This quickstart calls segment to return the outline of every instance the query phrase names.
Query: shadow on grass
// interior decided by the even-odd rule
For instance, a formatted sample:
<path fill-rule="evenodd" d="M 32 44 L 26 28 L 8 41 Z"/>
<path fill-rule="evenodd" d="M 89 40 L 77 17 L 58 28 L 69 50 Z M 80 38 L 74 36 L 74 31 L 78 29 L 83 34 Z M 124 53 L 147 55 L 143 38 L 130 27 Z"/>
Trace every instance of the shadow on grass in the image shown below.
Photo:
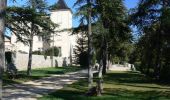
<path fill-rule="evenodd" d="M 139 73 L 135 72 L 116 72 L 114 73 L 109 73 L 106 75 L 105 76 L 104 80 L 107 80 L 107 83 L 112 83 L 113 81 L 119 83 L 141 83 L 139 84 L 146 83 L 152 83 L 152 80 L 148 80 L 145 76 Z"/>
<path fill-rule="evenodd" d="M 41 100 L 170 100 L 170 87 L 162 87 L 152 86 L 152 81 L 148 80 L 145 76 L 139 73 L 133 72 L 111 72 L 104 76 L 104 85 L 105 85 L 103 94 L 101 95 L 103 96 L 98 97 L 92 96 L 94 97 L 88 97 L 84 95 L 87 92 L 88 88 L 87 83 L 87 79 L 82 79 L 74 84 L 68 85 L 63 89 L 47 95 L 41 98 L 38 99 Z M 134 88 L 126 89 L 121 87 L 115 88 L 113 87 L 117 86 L 117 85 L 134 87 Z M 145 89 L 141 90 L 138 90 L 135 88 L 143 88 Z M 106 86 L 107 84 L 111 85 L 110 88 Z M 162 91 L 156 89 L 166 89 Z M 148 90 L 146 89 L 145 88 L 152 88 Z M 96 77 L 94 81 L 96 81 L 97 78 Z"/>
<path fill-rule="evenodd" d="M 41 98 L 38 99 L 41 100 L 169 100 L 170 98 L 169 93 L 167 92 L 163 92 L 147 91 L 143 92 L 137 91 L 132 91 L 120 89 L 105 89 L 105 92 L 101 95 L 103 96 L 96 97 L 98 96 L 89 97 L 84 95 L 85 93 L 85 91 L 84 90 L 80 90 L 73 88 L 68 88 L 67 86 L 67 88 L 60 90 L 45 96 Z"/>
<path fill-rule="evenodd" d="M 77 71 L 83 68 L 77 67 L 60 67 L 54 68 L 54 67 L 52 68 L 45 68 L 37 69 L 33 69 L 31 73 L 33 74 L 31 76 L 27 76 L 26 73 L 26 71 L 19 71 L 17 77 L 16 75 L 15 79 L 11 80 L 13 79 L 9 79 L 8 75 L 6 74 L 3 75 L 3 85 L 7 85 L 11 84 L 24 82 L 34 80 L 40 79 L 44 77 L 48 77 L 52 75 L 63 74 L 67 73 L 68 72 L 72 72 Z"/>
<path fill-rule="evenodd" d="M 120 100 L 124 99 L 122 100 L 128 100 L 126 99 L 131 100 L 169 100 L 170 98 L 170 91 L 137 91 L 122 89 L 113 89 L 107 88 L 104 90 L 108 92 L 104 93 L 104 95 L 110 95 L 115 97 L 119 100 L 119 98 L 123 98 L 121 99 Z"/>
<path fill-rule="evenodd" d="M 144 88 L 157 89 L 170 89 L 170 87 L 162 87 L 150 86 L 142 85 L 130 84 L 123 84 L 119 83 L 119 85 L 129 86 L 139 88 Z"/>
<path fill-rule="evenodd" d="M 17 82 L 13 80 L 9 79 L 3 79 L 3 85 L 2 83 L 3 86 L 7 85 L 16 84 L 20 84 L 20 82 Z"/>

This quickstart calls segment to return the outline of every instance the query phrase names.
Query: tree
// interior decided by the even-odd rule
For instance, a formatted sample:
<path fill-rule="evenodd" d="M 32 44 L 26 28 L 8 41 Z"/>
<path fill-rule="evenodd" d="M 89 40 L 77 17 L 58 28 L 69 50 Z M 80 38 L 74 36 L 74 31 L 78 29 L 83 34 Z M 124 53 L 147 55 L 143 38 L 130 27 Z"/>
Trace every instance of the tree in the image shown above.
<path fill-rule="evenodd" d="M 77 10 L 77 15 L 80 15 L 78 16 L 82 15 L 82 17 L 80 21 L 82 21 L 83 23 L 84 19 L 87 23 L 88 27 L 88 79 L 89 87 L 91 87 L 93 82 L 93 71 L 92 73 L 93 64 L 92 60 L 93 56 L 93 52 L 92 39 L 92 32 L 91 28 L 92 18 L 93 14 L 92 16 L 92 4 L 96 1 L 94 0 L 84 0 L 86 1 L 82 0 L 77 0 L 75 4 L 73 5 L 83 5 L 81 6 L 80 6 L 78 12 Z"/>
<path fill-rule="evenodd" d="M 76 59 L 76 63 L 80 64 L 82 67 L 88 67 L 88 56 L 87 51 L 88 49 L 87 36 L 86 32 L 82 32 L 84 31 L 80 32 L 77 36 L 78 37 L 77 40 L 77 44 L 74 49 L 75 59 Z"/>
<path fill-rule="evenodd" d="M 31 73 L 31 69 L 32 55 L 33 37 L 33 36 L 37 35 L 43 37 L 45 37 L 47 34 L 49 37 L 49 33 L 54 33 L 54 30 L 56 26 L 55 24 L 51 22 L 50 18 L 46 12 L 38 6 L 36 6 L 37 8 L 36 10 L 32 8 L 28 7 L 21 7 L 23 8 L 17 7 L 10 7 L 6 10 L 8 10 L 7 18 L 7 22 L 6 27 L 8 27 L 17 37 L 18 41 L 20 41 L 30 46 L 29 54 L 29 58 L 27 74 L 30 75 Z M 38 3 L 37 5 L 39 5 Z"/>
<path fill-rule="evenodd" d="M 121 0 L 104 0 L 106 1 L 100 0 L 93 0 L 91 4 L 92 9 L 91 10 L 91 17 L 93 18 L 92 23 L 93 24 L 88 26 L 91 27 L 92 27 L 92 31 L 93 35 L 91 35 L 93 42 L 92 40 L 93 45 L 93 49 L 95 52 L 97 56 L 98 62 L 100 62 L 100 66 L 99 77 L 100 79 L 102 76 L 102 74 L 106 74 L 107 66 L 107 61 L 112 59 L 110 58 L 113 57 L 114 57 L 118 51 L 124 52 L 122 53 L 124 58 L 125 57 L 128 55 L 126 54 L 127 48 L 126 50 L 127 45 L 121 45 L 124 43 L 130 43 L 131 36 L 130 31 L 130 29 L 128 25 L 127 18 L 126 10 L 123 4 L 123 1 Z M 80 21 L 87 22 L 89 22 L 87 20 L 89 13 L 87 13 L 90 4 L 87 3 L 83 5 L 84 1 L 78 0 L 79 2 L 77 3 L 82 5 L 81 6 L 78 10 L 76 15 L 82 16 Z"/>
<path fill-rule="evenodd" d="M 169 43 L 169 30 L 170 24 L 169 20 L 170 12 L 170 1 L 168 0 L 141 0 L 137 8 L 133 10 L 135 12 L 131 14 L 132 23 L 137 26 L 139 30 L 142 35 L 141 41 L 145 41 L 146 38 L 148 41 L 152 41 L 152 42 L 145 46 L 144 45 L 142 46 L 145 51 L 150 53 L 150 49 L 147 48 L 152 48 L 152 52 L 149 56 L 146 52 L 145 54 L 141 59 L 142 64 L 146 65 L 147 66 L 152 66 L 149 68 L 147 69 L 149 73 L 149 69 L 152 68 L 153 68 L 154 74 L 154 78 L 158 79 L 157 80 L 161 79 L 161 74 L 167 74 L 162 72 L 168 65 L 166 64 L 170 62 L 166 60 L 163 59 L 167 59 L 163 52 L 166 52 L 168 56 L 169 54 L 167 51 Z M 149 59 L 154 61 L 151 64 L 150 61 L 144 61 L 144 57 L 145 58 Z M 146 32 L 149 30 L 151 32 Z"/>
<path fill-rule="evenodd" d="M 124 5 L 122 0 L 97 0 L 97 8 L 96 6 L 97 11 L 100 15 L 100 18 L 102 22 L 104 28 L 109 30 L 108 34 L 107 32 L 106 32 L 103 37 L 104 42 L 103 53 L 104 51 L 103 62 L 103 74 L 107 73 L 106 72 L 107 67 L 106 67 L 108 59 L 109 60 L 111 60 L 111 57 L 113 57 L 118 54 L 117 53 L 116 51 L 118 51 L 123 50 L 119 48 L 122 46 L 126 46 L 121 44 L 128 43 L 130 43 L 130 40 L 132 36 L 130 33 L 131 31 L 128 25 L 127 19 L 128 17 L 126 13 L 126 9 Z"/>
<path fill-rule="evenodd" d="M 88 64 L 89 68 L 88 69 L 89 77 L 88 82 L 89 80 L 89 87 L 91 87 L 93 82 L 93 71 L 92 73 L 93 63 L 92 61 L 93 53 L 92 38 L 92 33 L 91 20 L 92 14 L 91 16 L 92 11 L 91 13 L 92 8 L 91 5 L 91 0 L 87 0 L 87 4 L 89 5 L 88 12 L 88 22 L 87 20 L 88 24 Z"/>
<path fill-rule="evenodd" d="M 0 84 L 2 84 L 2 75 L 3 69 L 5 65 L 5 53 L 4 42 L 4 38 L 5 24 L 5 16 L 6 10 L 5 12 L 6 6 L 6 0 L 1 0 L 0 3 Z M 1 97 L 0 97 L 1 100 L 3 98 Z"/>
<path fill-rule="evenodd" d="M 33 42 L 33 37 L 36 32 L 37 28 L 36 30 L 34 22 L 31 22 L 31 31 L 29 43 L 30 48 L 29 49 L 29 57 L 28 64 L 27 75 L 31 75 L 31 71 L 32 61 L 32 56 Z M 31 8 L 36 12 L 38 11 L 40 13 L 44 13 L 45 15 L 45 12 L 44 12 L 46 8 L 44 7 L 46 7 L 45 2 L 44 0 L 29 0 Z"/>

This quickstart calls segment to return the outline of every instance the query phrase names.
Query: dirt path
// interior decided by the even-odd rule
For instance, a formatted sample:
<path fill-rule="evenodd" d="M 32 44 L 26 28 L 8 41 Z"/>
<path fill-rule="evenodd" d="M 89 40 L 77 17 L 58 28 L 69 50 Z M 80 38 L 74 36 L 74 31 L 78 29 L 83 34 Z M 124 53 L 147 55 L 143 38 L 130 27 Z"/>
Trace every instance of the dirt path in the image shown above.
<path fill-rule="evenodd" d="M 3 100 L 37 100 L 36 98 L 46 94 L 48 94 L 57 90 L 58 89 L 62 89 L 64 85 L 69 84 L 71 84 L 79 80 L 79 79 L 87 77 L 87 70 L 83 70 L 76 72 L 68 73 L 64 75 L 54 75 L 50 77 L 39 79 L 41 80 L 38 80 L 26 82 L 22 84 L 16 84 L 5 86 L 4 85 L 2 93 L 3 95 Z"/>

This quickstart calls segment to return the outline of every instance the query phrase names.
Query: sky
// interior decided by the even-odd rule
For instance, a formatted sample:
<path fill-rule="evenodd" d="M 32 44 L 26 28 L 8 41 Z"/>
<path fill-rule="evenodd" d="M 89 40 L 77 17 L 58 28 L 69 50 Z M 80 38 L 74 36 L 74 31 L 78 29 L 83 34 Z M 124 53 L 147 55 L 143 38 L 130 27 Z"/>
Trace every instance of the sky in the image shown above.
<path fill-rule="evenodd" d="M 136 3 L 140 0 L 124 0 L 124 3 L 127 8 L 128 9 L 133 8 L 138 4 Z M 73 13 L 76 11 L 76 7 L 75 9 L 73 6 L 76 0 L 65 0 L 66 4 L 72 9 Z M 12 2 L 12 0 L 8 0 L 8 5 L 14 5 L 18 6 L 23 5 L 23 2 L 27 0 L 17 0 L 17 2 L 15 3 Z M 79 19 L 74 17 L 73 18 L 73 27 L 77 27 L 79 24 Z M 49 6 L 50 5 L 51 5 L 57 2 L 59 0 L 47 0 Z"/>

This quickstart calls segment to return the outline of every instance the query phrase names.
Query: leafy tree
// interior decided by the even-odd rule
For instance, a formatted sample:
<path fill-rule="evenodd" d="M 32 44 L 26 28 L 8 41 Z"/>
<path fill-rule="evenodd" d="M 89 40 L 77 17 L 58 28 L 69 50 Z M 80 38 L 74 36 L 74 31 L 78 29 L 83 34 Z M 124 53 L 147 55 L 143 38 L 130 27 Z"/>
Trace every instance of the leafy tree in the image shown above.
<path fill-rule="evenodd" d="M 82 32 L 79 33 L 77 37 L 78 37 L 77 40 L 77 44 L 74 49 L 74 50 L 75 55 L 76 63 L 80 64 L 82 67 L 87 67 L 88 65 L 88 53 L 87 52 L 88 48 L 87 44 L 88 46 L 87 39 L 87 33 L 82 31 Z"/>
<path fill-rule="evenodd" d="M 126 9 L 124 5 L 122 0 L 104 0 L 106 1 L 101 0 L 97 0 L 97 10 L 100 15 L 100 19 L 102 20 L 103 27 L 106 29 L 108 29 L 108 32 L 104 34 L 103 39 L 104 37 L 104 53 L 105 51 L 103 66 L 103 74 L 107 73 L 106 72 L 106 65 L 107 60 L 111 60 L 112 57 L 117 56 L 121 56 L 116 54 L 118 54 L 118 52 L 122 52 L 123 55 L 127 55 L 122 51 L 127 51 L 122 49 L 127 47 L 124 47 L 126 46 L 121 44 L 127 43 L 126 44 L 131 42 L 131 39 L 132 35 L 130 33 L 130 29 L 128 25 L 127 18 L 128 17 L 126 13 Z"/>
<path fill-rule="evenodd" d="M 93 56 L 93 52 L 92 39 L 92 30 L 91 28 L 92 24 L 91 26 L 92 20 L 92 14 L 93 2 L 94 4 L 95 0 L 77 0 L 75 4 L 73 5 L 79 5 L 78 12 L 77 10 L 77 15 L 82 16 L 80 21 L 82 21 L 83 23 L 84 19 L 87 23 L 88 27 L 88 79 L 89 87 L 91 87 L 93 82 L 93 71 L 92 73 L 93 64 L 92 60 Z"/>
<path fill-rule="evenodd" d="M 141 64 L 148 66 L 147 71 L 148 74 L 150 71 L 150 69 L 152 69 L 154 74 L 154 78 L 159 79 L 161 79 L 162 74 L 166 74 L 168 73 L 163 73 L 165 69 L 166 68 L 167 68 L 169 61 L 165 60 L 166 58 L 167 60 L 167 55 L 166 57 L 164 53 L 165 51 L 168 56 L 169 54 L 167 51 L 169 43 L 169 31 L 170 23 L 169 25 L 170 8 L 169 10 L 170 5 L 170 1 L 168 0 L 141 0 L 137 8 L 132 10 L 135 13 L 132 13 L 131 18 L 132 20 L 133 18 L 133 24 L 136 25 L 142 34 L 142 39 L 141 37 L 139 43 L 143 46 L 142 47 L 141 49 L 145 51 L 147 53 L 144 53 L 140 59 L 141 59 Z M 144 41 L 147 40 L 147 44 L 141 44 L 141 42 L 140 41 Z M 151 52 L 150 53 L 148 56 L 147 52 Z M 147 58 L 148 60 L 145 59 Z"/>
<path fill-rule="evenodd" d="M 121 0 L 104 0 L 106 1 L 100 0 L 93 0 L 91 4 L 92 10 L 91 9 L 92 14 L 91 14 L 93 19 L 92 30 L 93 36 L 92 34 L 93 44 L 93 49 L 95 52 L 97 56 L 98 62 L 100 62 L 100 72 L 102 71 L 103 74 L 105 74 L 107 69 L 107 61 L 114 57 L 115 55 L 120 56 L 124 57 L 125 59 L 130 54 L 125 52 L 129 49 L 126 49 L 127 47 L 130 48 L 129 43 L 130 45 L 131 39 L 130 29 L 128 25 L 127 18 L 126 10 L 123 4 L 123 1 Z M 88 15 L 87 10 L 88 12 L 88 3 L 83 3 L 86 1 L 78 0 L 78 4 L 81 4 L 81 6 L 78 10 L 76 15 L 82 16 L 81 17 L 81 22 L 87 22 Z M 121 55 L 118 55 L 118 51 L 119 52 L 123 52 L 124 53 L 119 53 Z M 100 73 L 99 76 L 100 79 L 102 75 L 102 74 Z M 126 43 L 126 45 L 122 45 L 125 43 Z"/>
<path fill-rule="evenodd" d="M 36 8 L 25 7 L 19 8 L 21 7 L 10 7 L 6 10 L 8 11 L 7 16 L 7 22 L 6 26 L 17 36 L 18 41 L 20 41 L 30 46 L 29 54 L 29 58 L 27 74 L 30 75 L 31 75 L 31 69 L 32 55 L 33 37 L 36 35 L 44 37 L 46 37 L 48 33 L 53 33 L 56 26 L 55 24 L 51 22 L 50 18 L 45 10 L 42 6 L 40 8 L 40 4 L 38 2 L 39 0 L 35 2 L 34 0 L 32 2 L 35 7 L 38 7 Z"/>
<path fill-rule="evenodd" d="M 31 75 L 31 71 L 32 61 L 32 56 L 33 42 L 33 37 L 36 32 L 34 32 L 38 29 L 35 29 L 35 27 L 34 22 L 31 22 L 31 30 L 30 28 L 31 33 L 29 35 L 29 40 L 30 38 L 29 43 L 29 47 L 30 45 L 29 51 L 29 55 L 28 64 L 27 71 L 27 75 Z M 41 12 L 41 7 L 43 2 L 40 2 L 41 3 L 39 7 L 38 1 L 39 2 L 39 0 L 29 0 L 30 4 L 30 5 L 33 11 L 34 10 L 36 13 L 36 9 L 37 11 L 40 6 L 40 10 Z"/>

